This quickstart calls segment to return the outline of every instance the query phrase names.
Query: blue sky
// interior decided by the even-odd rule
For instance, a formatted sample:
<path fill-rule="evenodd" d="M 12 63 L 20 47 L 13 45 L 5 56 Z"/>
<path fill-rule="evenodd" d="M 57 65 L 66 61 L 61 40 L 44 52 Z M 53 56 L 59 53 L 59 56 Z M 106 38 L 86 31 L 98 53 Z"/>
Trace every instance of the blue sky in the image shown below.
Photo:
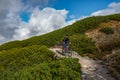
<path fill-rule="evenodd" d="M 68 20 L 72 19 L 68 16 L 74 16 L 75 19 L 76 17 L 76 19 L 83 16 L 87 16 L 91 14 L 92 12 L 96 12 L 95 11 L 104 9 L 108 7 L 108 3 L 109 4 L 113 2 L 120 2 L 120 0 L 67 0 L 69 1 L 63 0 L 51 0 L 53 1 L 49 0 L 48 4 L 41 6 L 43 7 L 39 9 L 42 9 L 46 7 L 50 7 L 54 8 L 58 10 L 65 9 L 69 11 L 67 19 Z M 30 14 L 31 13 L 22 12 L 20 16 L 21 16 L 21 19 L 27 22 L 29 20 Z M 42 4 L 33 4 L 35 5 L 30 5 L 33 7 L 39 6 Z M 22 0 L 24 1 L 22 2 L 26 4 L 26 0 Z"/>
<path fill-rule="evenodd" d="M 120 13 L 120 0 L 11 0 L 0 0 L 0 44 L 13 40 L 22 40 L 30 37 L 44 34 L 55 30 L 61 28 L 65 27 L 65 26 L 73 24 L 76 21 L 85 18 L 85 17 L 107 15 Z"/>

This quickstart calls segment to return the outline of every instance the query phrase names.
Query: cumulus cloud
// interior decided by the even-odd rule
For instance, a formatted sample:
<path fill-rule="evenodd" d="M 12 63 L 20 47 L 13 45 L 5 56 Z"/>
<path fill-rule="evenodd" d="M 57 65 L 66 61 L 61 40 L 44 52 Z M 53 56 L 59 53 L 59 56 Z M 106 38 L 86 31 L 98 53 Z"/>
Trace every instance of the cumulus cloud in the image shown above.
<path fill-rule="evenodd" d="M 110 4 L 109 3 L 108 8 L 94 12 L 90 15 L 94 16 L 103 15 L 107 15 L 111 14 L 120 13 L 120 2 L 116 3 L 118 2 L 114 2 Z"/>
<path fill-rule="evenodd" d="M 26 4 L 31 7 L 34 6 L 44 7 L 44 6 L 48 5 L 49 1 L 53 2 L 55 0 L 22 0 L 26 2 L 25 4 Z"/>
<path fill-rule="evenodd" d="M 15 30 L 15 35 L 13 35 L 13 39 L 24 39 L 32 36 L 37 35 L 43 34 L 57 29 L 63 27 L 63 25 L 64 25 L 68 24 L 66 23 L 66 19 L 68 11 L 64 9 L 62 10 L 57 10 L 53 8 L 47 8 L 49 7 L 45 8 L 41 10 L 38 9 L 40 8 L 36 8 L 34 9 L 32 14 L 31 15 L 30 19 L 28 23 L 21 23 L 21 24 L 18 29 Z"/>
<path fill-rule="evenodd" d="M 2 43 L 12 40 L 20 40 L 31 37 L 31 36 L 40 35 L 54 30 L 62 27 L 65 25 L 67 25 L 66 19 L 68 11 L 64 9 L 62 10 L 55 10 L 57 9 L 46 7 L 48 8 L 39 9 L 39 6 L 38 6 L 32 10 L 30 18 L 28 22 L 27 23 L 23 21 L 22 22 L 19 16 L 19 13 L 23 11 L 23 7 L 24 8 L 29 5 L 24 6 L 20 0 L 13 0 L 13 2 L 5 0 L 1 0 L 0 3 L 0 43 Z M 35 4 L 36 4 L 38 3 L 34 3 L 34 0 L 30 0 L 29 4 L 33 3 L 32 2 Z M 46 5 L 48 0 L 45 0 L 47 1 L 43 3 L 46 3 Z M 29 8 L 27 12 L 28 12 L 30 8 Z M 42 0 L 37 0 L 40 1 Z M 73 22 L 68 22 L 71 23 Z M 41 3 L 42 5 L 42 2 Z"/>
<path fill-rule="evenodd" d="M 13 1 L 9 0 L 0 0 L 0 43 L 5 42 L 12 38 L 12 35 L 14 35 L 14 31 L 17 27 L 18 22 L 20 19 L 19 20 L 19 15 L 18 14 L 22 7 L 21 5 L 22 5 L 20 1 L 18 0 L 11 0 Z"/>
<path fill-rule="evenodd" d="M 48 4 L 50 0 L 11 0 L 0 0 L 0 44 L 11 40 L 20 40 L 28 38 L 32 36 L 44 34 L 51 31 L 61 28 L 65 26 L 70 25 L 76 21 L 82 19 L 89 16 L 84 16 L 78 19 L 73 19 L 71 18 L 75 18 L 74 17 L 73 15 L 69 16 L 67 15 L 69 11 L 65 10 L 66 9 L 58 10 L 54 9 L 54 8 L 45 7 L 45 5 L 47 5 Z M 95 12 L 90 15 L 91 16 L 105 15 L 117 13 L 120 13 L 120 2 L 118 3 L 114 2 L 110 4 L 109 3 L 108 8 L 101 10 Z M 30 18 L 28 22 L 26 22 L 22 21 L 20 17 L 20 13 L 27 13 L 29 12 L 30 14 Z M 67 21 L 66 20 L 67 16 L 68 17 L 72 19 L 73 20 Z M 24 3 L 20 1 L 25 1 Z M 46 8 L 42 8 L 43 6 Z M 32 8 L 31 6 L 32 4 Z M 52 0 L 53 1 L 55 0 Z"/>
<path fill-rule="evenodd" d="M 23 7 L 23 12 L 27 13 L 31 13 L 34 9 L 36 7 L 43 8 L 47 6 L 49 6 L 49 2 L 52 3 L 56 0 L 21 0 L 23 1 L 24 9 Z"/>
<path fill-rule="evenodd" d="M 5 38 L 1 35 L 0 36 L 0 41 L 3 42 L 4 42 Z"/>
<path fill-rule="evenodd" d="M 76 17 L 74 15 L 70 15 L 69 17 L 70 19 L 74 19 Z"/>

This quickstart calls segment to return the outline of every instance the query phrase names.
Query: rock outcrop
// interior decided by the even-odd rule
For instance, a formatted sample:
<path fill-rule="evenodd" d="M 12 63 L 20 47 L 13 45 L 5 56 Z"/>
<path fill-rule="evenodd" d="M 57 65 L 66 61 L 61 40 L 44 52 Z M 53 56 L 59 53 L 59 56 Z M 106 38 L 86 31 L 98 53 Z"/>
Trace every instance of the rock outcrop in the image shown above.
<path fill-rule="evenodd" d="M 92 38 L 95 42 L 96 46 L 99 50 L 100 52 L 100 48 L 102 50 L 106 50 L 104 49 L 109 50 L 116 48 L 116 47 L 120 47 L 120 22 L 116 21 L 111 21 L 109 22 L 100 24 L 100 27 L 96 29 L 87 31 L 86 34 L 89 38 Z M 98 31 L 103 27 L 109 27 L 113 29 L 114 31 L 114 33 L 112 34 L 106 34 L 102 32 Z"/>
<path fill-rule="evenodd" d="M 86 34 L 88 37 L 93 39 L 94 42 L 95 40 L 95 45 L 99 52 L 99 53 L 104 54 L 103 58 L 106 62 L 106 64 L 111 72 L 119 79 L 117 80 L 120 80 L 120 22 L 116 21 L 110 21 L 106 23 L 101 23 L 99 28 L 95 28 L 97 29 L 87 31 Z M 113 29 L 114 31 L 114 33 L 112 34 L 106 34 L 102 32 L 98 31 L 103 27 L 109 27 Z"/>

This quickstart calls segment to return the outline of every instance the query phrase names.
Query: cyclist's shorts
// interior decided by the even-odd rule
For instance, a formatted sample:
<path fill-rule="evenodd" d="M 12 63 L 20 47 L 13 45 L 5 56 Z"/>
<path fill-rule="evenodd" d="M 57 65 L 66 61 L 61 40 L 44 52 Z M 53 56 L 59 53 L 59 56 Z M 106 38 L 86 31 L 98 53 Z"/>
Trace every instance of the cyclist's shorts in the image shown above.
<path fill-rule="evenodd" d="M 68 45 L 67 44 L 63 44 L 63 48 L 67 48 Z"/>

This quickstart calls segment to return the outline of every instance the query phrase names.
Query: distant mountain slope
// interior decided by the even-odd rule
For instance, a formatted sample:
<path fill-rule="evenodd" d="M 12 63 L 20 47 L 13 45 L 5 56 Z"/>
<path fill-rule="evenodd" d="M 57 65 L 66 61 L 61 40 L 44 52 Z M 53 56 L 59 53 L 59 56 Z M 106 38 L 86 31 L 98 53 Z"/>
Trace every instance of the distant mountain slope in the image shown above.
<path fill-rule="evenodd" d="M 14 41 L 10 42 L 0 45 L 0 70 L 1 74 L 0 78 L 4 80 L 5 79 L 11 78 L 11 80 L 15 80 L 14 79 L 19 77 L 20 80 L 23 76 L 24 79 L 32 78 L 31 75 L 36 78 L 41 76 L 40 75 L 39 73 L 42 73 L 42 79 L 44 79 L 46 74 L 50 74 L 46 76 L 49 77 L 54 77 L 54 75 L 58 75 L 54 78 L 58 80 L 63 79 L 63 77 L 59 77 L 59 75 L 62 75 L 64 72 L 66 76 L 65 79 L 69 79 L 73 80 L 75 79 L 72 79 L 76 77 L 76 80 L 79 80 L 81 76 L 80 75 L 80 71 L 79 73 L 80 66 L 77 62 L 79 61 L 75 59 L 64 59 L 56 61 L 53 59 L 54 54 L 46 48 L 48 47 L 48 48 L 61 43 L 61 40 L 66 36 L 64 35 L 68 35 L 70 38 L 71 46 L 70 44 L 71 49 L 77 52 L 81 55 L 86 55 L 90 57 L 102 59 L 110 59 L 106 56 L 109 55 L 114 57 L 112 59 L 115 61 L 120 60 L 120 58 L 118 54 L 120 52 L 115 52 L 115 55 L 111 55 L 115 49 L 120 49 L 119 38 L 119 36 L 110 36 L 116 34 L 116 29 L 117 30 L 118 30 L 117 33 L 119 35 L 119 30 L 117 29 L 109 27 L 108 23 L 109 24 L 112 21 L 119 22 L 112 25 L 118 25 L 120 22 L 120 14 L 113 14 L 115 15 L 101 16 L 95 16 L 83 19 L 84 20 L 80 20 L 71 25 L 65 27 L 61 29 L 39 36 L 32 37 L 28 39 L 20 41 Z M 120 62 L 114 62 L 114 66 L 109 65 L 112 72 L 118 77 L 120 74 L 119 75 Z M 101 36 L 94 37 L 90 37 L 90 36 L 99 35 L 100 32 Z M 74 66 L 76 67 L 71 67 L 72 63 L 76 64 Z M 87 37 L 86 35 L 87 31 L 89 35 Z M 44 70 L 44 65 L 46 70 L 47 69 L 49 71 Z M 112 33 L 112 30 L 115 31 L 115 33 Z M 52 70 L 54 71 L 49 70 L 53 68 L 56 68 Z M 72 74 L 69 74 L 69 69 L 71 73 Z M 111 63 L 111 61 L 108 61 L 108 63 Z M 111 41 L 113 40 L 118 40 L 116 41 Z M 54 67 L 55 63 L 57 65 Z M 14 75 L 16 77 L 13 79 Z M 111 37 L 110 41 L 109 39 L 107 38 L 110 38 Z M 14 71 L 17 71 L 15 74 Z M 73 75 L 71 79 L 71 76 L 70 75 Z M 101 25 L 103 26 L 101 29 Z M 118 56 L 116 59 L 116 55 Z M 25 73 L 22 75 L 20 74 Z M 56 69 L 59 68 L 59 70 Z M 63 71 L 64 69 L 65 71 L 65 72 Z M 40 62 L 43 61 L 42 63 Z M 95 34 L 94 32 L 95 30 Z M 89 33 L 90 31 L 90 35 Z"/>
<path fill-rule="evenodd" d="M 33 37 L 22 41 L 14 41 L 6 43 L 0 46 L 0 51 L 3 50 L 5 50 L 13 48 L 17 48 L 29 46 L 34 45 L 45 45 L 49 47 L 54 45 L 60 42 L 62 38 L 66 35 L 73 36 L 71 35 L 80 34 L 84 34 L 87 30 L 92 29 L 93 29 L 99 26 L 99 24 L 103 22 L 107 22 L 111 20 L 113 20 L 120 21 L 120 14 L 116 14 L 112 15 L 104 16 L 99 16 L 86 18 L 82 20 L 78 21 L 75 23 L 71 25 L 65 27 L 65 28 L 54 31 L 44 35 L 38 36 Z"/>
<path fill-rule="evenodd" d="M 86 33 L 86 35 L 90 38 L 92 38 L 95 42 L 95 43 L 102 51 L 106 50 L 113 51 L 111 50 L 118 47 L 119 49 L 120 47 L 120 21 L 116 21 L 110 20 L 112 21 L 101 23 L 98 28 L 92 30 L 88 30 Z M 104 29 L 104 32 L 101 32 L 102 29 Z M 108 32 L 110 33 L 105 33 Z M 111 34 L 110 32 L 111 30 Z"/>

